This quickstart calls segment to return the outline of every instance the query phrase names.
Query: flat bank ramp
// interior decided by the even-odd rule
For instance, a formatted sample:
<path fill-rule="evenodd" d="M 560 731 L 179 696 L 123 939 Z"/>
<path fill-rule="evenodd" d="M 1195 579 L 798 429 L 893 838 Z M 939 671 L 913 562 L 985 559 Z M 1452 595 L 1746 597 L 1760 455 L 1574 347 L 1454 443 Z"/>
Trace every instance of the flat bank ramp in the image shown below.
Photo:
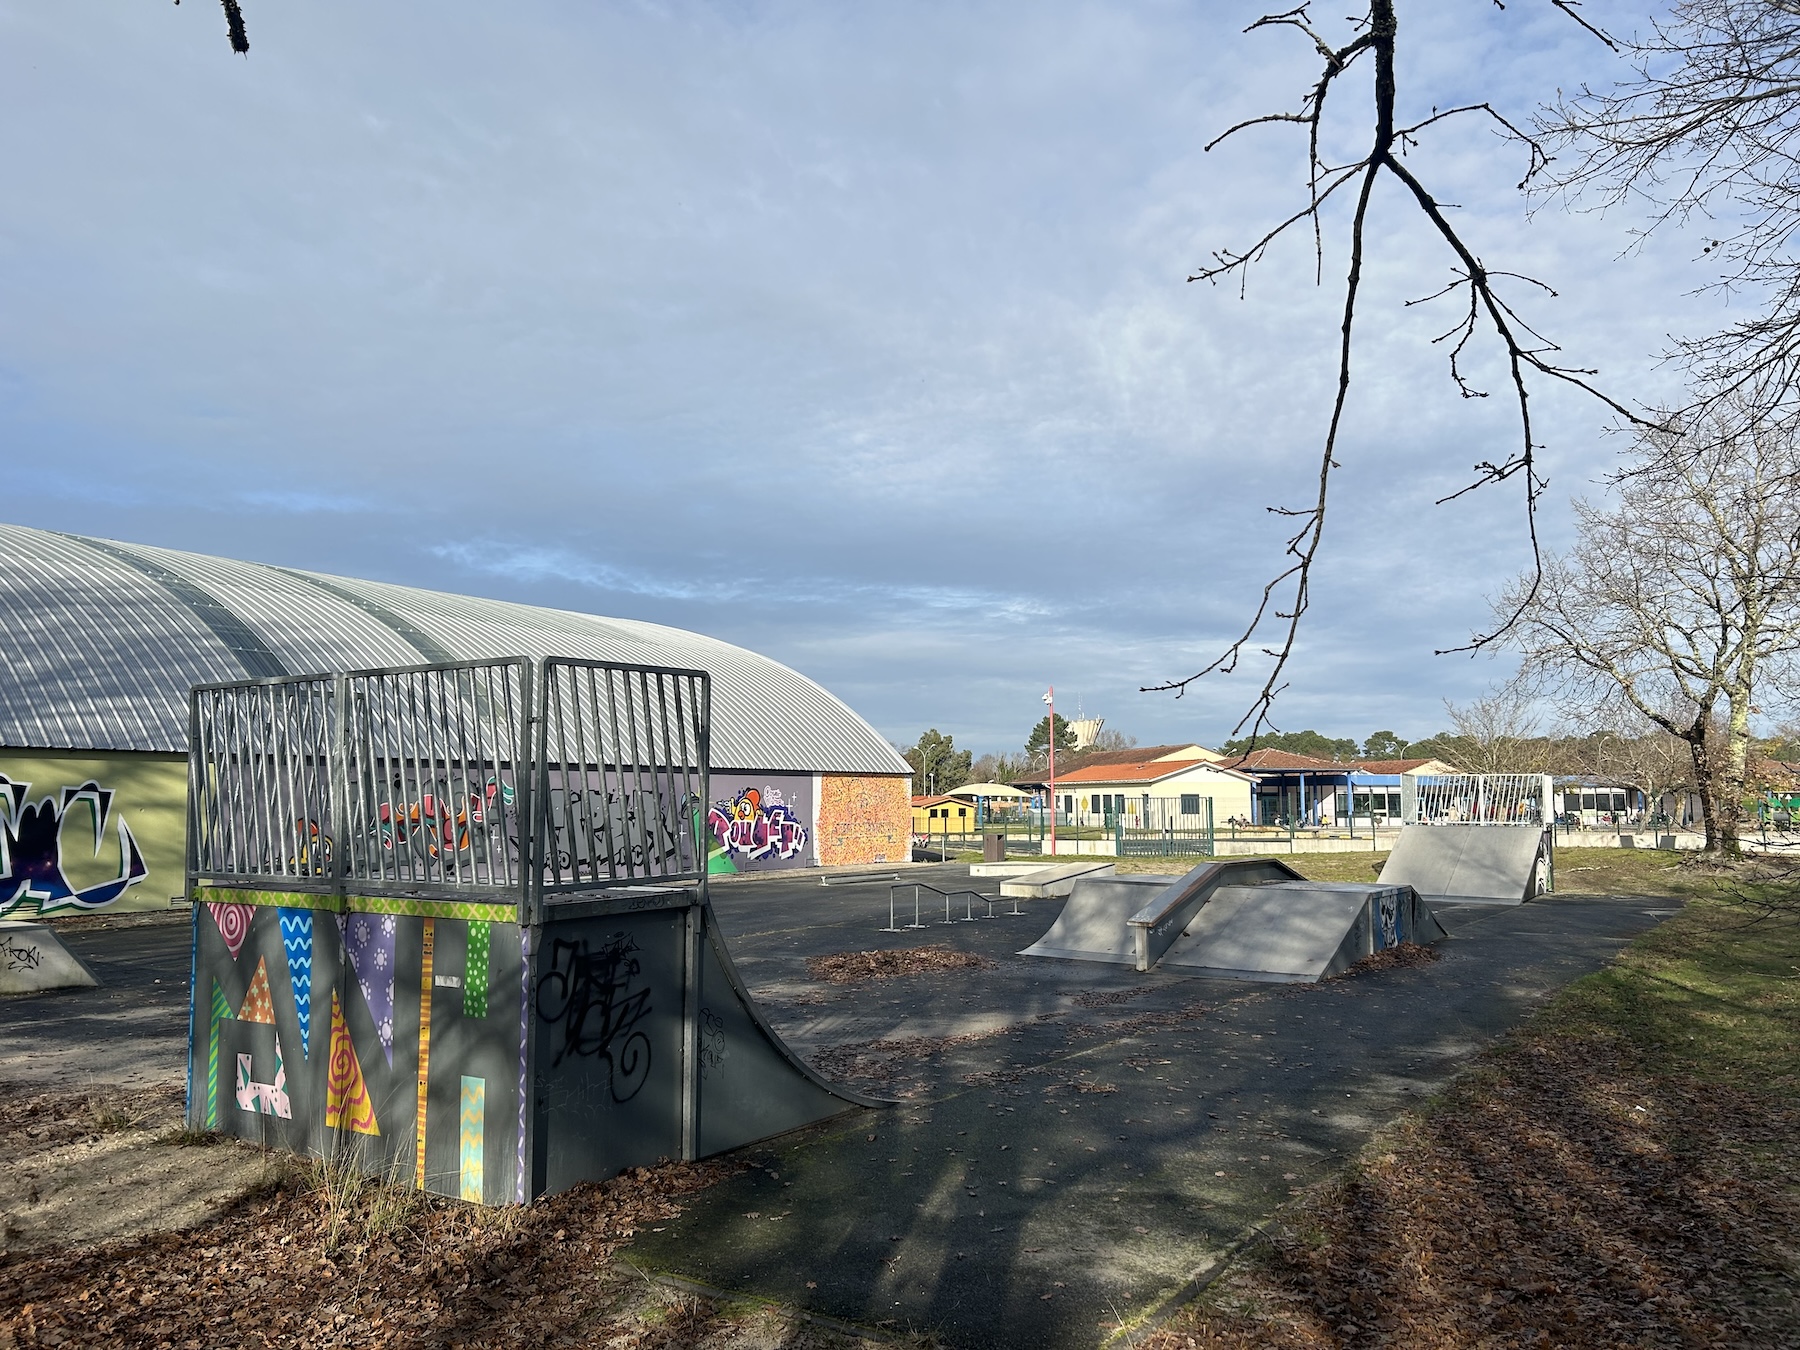
<path fill-rule="evenodd" d="M 1173 876 L 1132 874 L 1123 876 L 1085 877 L 1077 880 L 1058 918 L 1036 943 L 1017 954 L 1024 956 L 1087 960 L 1127 965 L 1136 965 L 1136 936 L 1128 920 L 1180 879 Z"/>
<path fill-rule="evenodd" d="M 1110 877 L 1115 871 L 1117 864 L 1089 859 L 1065 864 L 1040 865 L 1001 883 L 1000 894 L 1006 898 L 1057 898 L 1071 895 L 1077 883 L 1085 878 Z"/>
<path fill-rule="evenodd" d="M 1215 892 L 1157 964 L 1160 968 L 1201 975 L 1275 982 L 1312 982 L 1334 975 L 1366 956 L 1403 942 L 1433 943 L 1446 935 L 1416 891 L 1409 887 L 1342 883 L 1279 882 L 1222 887 Z"/>
<path fill-rule="evenodd" d="M 1425 897 L 1499 904 L 1520 904 L 1537 896 L 1548 881 L 1549 840 L 1546 833 L 1535 828 L 1486 825 L 1405 825 L 1380 875 L 1380 885 L 1408 885 Z"/>

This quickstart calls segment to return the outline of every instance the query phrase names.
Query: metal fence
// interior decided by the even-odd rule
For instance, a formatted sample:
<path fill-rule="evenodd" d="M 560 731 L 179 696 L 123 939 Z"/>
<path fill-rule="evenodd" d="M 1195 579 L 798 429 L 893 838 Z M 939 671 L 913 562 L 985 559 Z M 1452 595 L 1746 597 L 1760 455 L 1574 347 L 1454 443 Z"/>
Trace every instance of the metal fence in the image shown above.
<path fill-rule="evenodd" d="M 697 879 L 705 866 L 697 831 L 706 800 L 710 683 L 706 672 L 554 658 L 535 663 L 513 658 L 196 687 L 190 702 L 190 881 L 289 889 L 475 898 L 470 892 L 515 896 L 524 907 L 595 887 Z"/>
<path fill-rule="evenodd" d="M 1463 775 L 1423 775 L 1403 780 L 1402 822 L 1409 824 L 1469 824 L 1542 827 L 1554 819 L 1552 778 L 1546 774 L 1471 774 Z"/>
<path fill-rule="evenodd" d="M 698 841 L 705 813 L 709 686 L 705 672 L 553 659 L 545 662 L 541 681 L 543 714 L 537 760 L 542 811 L 543 881 L 545 891 L 699 875 L 706 856 Z"/>
<path fill-rule="evenodd" d="M 1215 844 L 1213 802 L 1210 797 L 1200 797 L 1198 812 L 1181 811 L 1181 802 L 1153 799 L 1140 805 L 1140 814 L 1116 817 L 1115 844 L 1118 856 L 1212 856 Z"/>
<path fill-rule="evenodd" d="M 190 708 L 189 870 L 203 875 L 282 880 L 301 890 L 329 890 L 335 883 L 333 776 L 328 751 L 336 729 L 335 691 L 329 677 L 202 687 L 193 690 Z"/>
<path fill-rule="evenodd" d="M 518 829 L 519 764 L 524 738 L 532 670 L 522 659 L 352 673 L 338 678 L 344 718 L 337 751 L 344 778 L 344 878 L 358 888 L 517 890 L 523 878 Z"/>

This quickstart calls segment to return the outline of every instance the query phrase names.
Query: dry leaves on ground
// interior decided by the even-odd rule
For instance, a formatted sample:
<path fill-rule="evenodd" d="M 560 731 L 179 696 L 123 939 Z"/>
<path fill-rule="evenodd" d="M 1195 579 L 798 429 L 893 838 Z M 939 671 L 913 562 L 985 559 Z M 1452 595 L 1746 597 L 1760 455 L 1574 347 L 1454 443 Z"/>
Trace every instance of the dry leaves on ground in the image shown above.
<path fill-rule="evenodd" d="M 1589 1037 L 1527 1036 L 1495 1068 L 1460 1085 L 1438 1110 L 1408 1120 L 1347 1179 L 1282 1217 L 1250 1260 L 1227 1274 L 1200 1302 L 1139 1343 L 1140 1350 L 1180 1350 L 1184 1347 L 1767 1346 L 1790 1343 L 1800 1321 L 1793 1236 L 1800 1231 L 1800 1199 L 1781 1161 L 1800 1148 L 1800 1109 L 1710 1083 L 1654 1077 L 1636 1068 L 1618 1046 Z"/>
<path fill-rule="evenodd" d="M 1440 954 L 1434 947 L 1410 942 L 1403 942 L 1363 958 L 1329 979 L 1351 978 L 1363 974 L 1401 968 L 1421 967 L 1440 960 Z"/>
<path fill-rule="evenodd" d="M 215 1345 L 341 1347 L 608 1345 L 639 1347 L 687 1344 L 678 1307 L 647 1320 L 621 1296 L 634 1282 L 609 1259 L 637 1230 L 676 1217 L 681 1199 L 737 1169 L 721 1162 L 665 1164 L 632 1170 L 602 1185 L 585 1185 L 525 1208 L 489 1210 L 435 1198 L 378 1186 L 358 1187 L 351 1201 L 298 1160 L 285 1177 L 229 1214 L 188 1232 L 0 1260 L 0 1345 L 211 1347 Z"/>
<path fill-rule="evenodd" d="M 944 971 L 994 969 L 997 963 L 975 953 L 959 951 L 943 943 L 915 948 L 836 953 L 807 959 L 807 970 L 813 979 L 839 984 L 852 984 L 870 980 Z"/>

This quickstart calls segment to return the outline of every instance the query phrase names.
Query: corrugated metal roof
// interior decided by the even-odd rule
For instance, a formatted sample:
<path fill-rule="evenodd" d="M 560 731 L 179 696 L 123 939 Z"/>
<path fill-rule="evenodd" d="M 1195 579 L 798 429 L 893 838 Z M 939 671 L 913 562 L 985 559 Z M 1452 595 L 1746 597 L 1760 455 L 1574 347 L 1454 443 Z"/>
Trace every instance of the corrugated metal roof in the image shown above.
<path fill-rule="evenodd" d="M 186 750 L 187 690 L 195 683 L 266 675 L 277 669 L 299 673 L 491 657 L 556 655 L 707 669 L 713 676 L 713 759 L 722 768 L 824 772 L 911 773 L 904 760 L 867 722 L 813 681 L 778 663 L 728 643 L 676 628 L 306 572 L 183 552 L 0 524 L 0 746 L 54 749 Z"/>

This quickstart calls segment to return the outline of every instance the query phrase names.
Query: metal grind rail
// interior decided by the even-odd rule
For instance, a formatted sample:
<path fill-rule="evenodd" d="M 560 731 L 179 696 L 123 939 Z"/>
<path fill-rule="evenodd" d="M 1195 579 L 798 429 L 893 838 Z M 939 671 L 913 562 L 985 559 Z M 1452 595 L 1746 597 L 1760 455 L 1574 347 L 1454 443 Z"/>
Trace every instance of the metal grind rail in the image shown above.
<path fill-rule="evenodd" d="M 945 916 L 939 925 L 1004 917 L 1023 916 L 1024 911 L 1020 909 L 1016 897 L 1012 910 L 996 914 L 993 907 L 1001 897 L 987 895 L 968 889 L 946 891 L 926 883 L 914 881 L 890 885 L 890 925 L 877 931 L 894 933 L 928 927 L 922 920 L 922 892 L 928 891 L 944 899 Z M 914 891 L 915 914 L 913 924 L 901 926 L 897 923 L 897 892 L 910 888 Z M 953 899 L 965 897 L 965 916 L 954 918 L 951 913 Z M 977 899 L 986 905 L 988 912 L 983 915 L 973 915 L 973 903 Z"/>

